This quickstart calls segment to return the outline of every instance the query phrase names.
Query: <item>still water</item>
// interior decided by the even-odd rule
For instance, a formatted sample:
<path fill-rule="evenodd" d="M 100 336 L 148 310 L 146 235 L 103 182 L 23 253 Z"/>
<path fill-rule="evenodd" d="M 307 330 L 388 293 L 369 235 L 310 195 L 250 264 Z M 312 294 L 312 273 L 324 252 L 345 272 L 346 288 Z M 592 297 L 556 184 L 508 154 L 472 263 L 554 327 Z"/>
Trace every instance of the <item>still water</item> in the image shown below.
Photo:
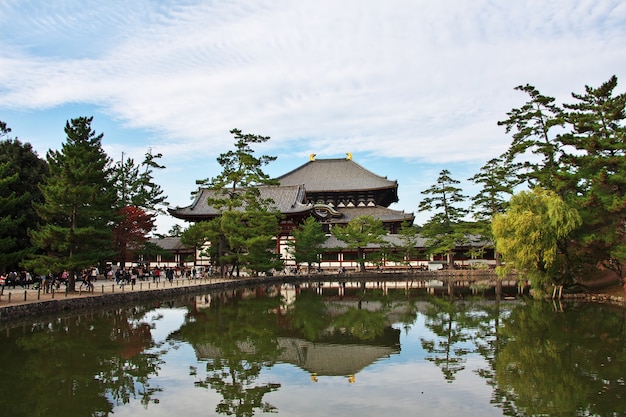
<path fill-rule="evenodd" d="M 283 416 L 626 416 L 626 312 L 598 304 L 561 304 L 527 301 L 449 300 L 393 291 L 321 288 L 289 285 L 241 289 L 156 302 L 152 304 L 6 325 L 0 336 L 0 416 L 168 416 L 261 416 L 271 413 Z"/>

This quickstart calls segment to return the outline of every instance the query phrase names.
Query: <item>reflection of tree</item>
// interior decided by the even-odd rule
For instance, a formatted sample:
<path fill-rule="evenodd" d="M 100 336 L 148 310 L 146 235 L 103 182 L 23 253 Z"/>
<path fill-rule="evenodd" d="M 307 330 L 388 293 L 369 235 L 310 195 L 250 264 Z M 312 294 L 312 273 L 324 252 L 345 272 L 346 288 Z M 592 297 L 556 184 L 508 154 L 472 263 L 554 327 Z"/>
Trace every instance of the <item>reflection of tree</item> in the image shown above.
<path fill-rule="evenodd" d="M 504 322 L 499 332 L 501 342 L 495 368 L 495 379 L 497 386 L 494 392 L 494 402 L 502 407 L 506 415 L 524 416 L 541 415 L 585 416 L 589 415 L 606 416 L 622 415 L 626 407 L 626 389 L 624 381 L 624 364 L 626 360 L 626 343 L 625 312 L 615 313 L 599 305 L 591 304 L 557 313 L 550 303 L 534 302 L 529 305 L 516 308 Z"/>
<path fill-rule="evenodd" d="M 106 415 L 113 411 L 111 400 L 125 403 L 140 395 L 145 403 L 152 399 L 153 390 L 137 392 L 136 383 L 147 385 L 148 377 L 157 372 L 160 362 L 158 356 L 137 352 L 130 356 L 123 355 L 125 343 L 131 339 L 145 348 L 152 344 L 150 332 L 146 332 L 143 323 L 135 322 L 128 310 L 117 310 L 112 312 L 54 320 L 33 325 L 32 332 L 12 330 L 3 344 L 3 363 L 0 369 L 0 379 L 11 382 L 12 388 L 0 390 L 1 414 L 15 416 L 83 416 Z"/>
<path fill-rule="evenodd" d="M 359 302 L 359 308 L 350 307 L 346 312 L 335 318 L 333 322 L 334 327 L 342 331 L 346 331 L 351 335 L 362 341 L 367 341 L 372 340 L 382 335 L 388 325 L 387 315 L 385 311 L 369 311 L 360 308 L 361 304 Z"/>
<path fill-rule="evenodd" d="M 425 313 L 425 325 L 439 338 L 434 340 L 421 339 L 422 347 L 433 356 L 425 358 L 441 368 L 445 379 L 449 382 L 454 381 L 456 373 L 464 369 L 465 356 L 471 352 L 470 343 L 472 336 L 469 330 L 475 328 L 478 320 L 470 313 L 466 304 L 447 301 L 441 299 L 433 298 L 429 307 Z"/>
<path fill-rule="evenodd" d="M 222 395 L 222 400 L 216 407 L 216 411 L 221 414 L 240 416 L 252 416 L 257 409 L 264 412 L 274 411 L 275 407 L 262 400 L 265 394 L 278 389 L 281 385 L 270 383 L 260 384 L 256 383 L 262 369 L 273 365 L 280 353 L 278 342 L 278 319 L 275 312 L 281 305 L 281 297 L 248 299 L 235 298 L 214 297 L 210 307 L 193 313 L 180 328 L 180 337 L 188 341 L 200 352 L 207 352 L 208 359 L 205 378 L 196 382 L 196 387 L 211 388 Z"/>
<path fill-rule="evenodd" d="M 311 292 L 300 292 L 288 312 L 288 316 L 292 327 L 302 333 L 305 339 L 313 342 L 317 341 L 323 332 L 330 324 L 331 320 L 327 313 L 327 308 L 321 295 Z"/>

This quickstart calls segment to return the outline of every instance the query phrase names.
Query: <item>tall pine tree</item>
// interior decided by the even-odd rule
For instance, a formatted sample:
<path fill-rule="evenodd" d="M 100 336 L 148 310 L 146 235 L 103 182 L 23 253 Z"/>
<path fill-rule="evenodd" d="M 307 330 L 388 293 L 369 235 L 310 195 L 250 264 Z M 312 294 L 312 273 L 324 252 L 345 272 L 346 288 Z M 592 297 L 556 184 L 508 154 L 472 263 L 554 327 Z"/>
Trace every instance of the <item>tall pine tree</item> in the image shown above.
<path fill-rule="evenodd" d="M 498 125 L 505 126 L 507 133 L 513 132 L 513 140 L 505 156 L 510 161 L 522 160 L 523 169 L 519 171 L 520 178 L 528 181 L 530 187 L 540 186 L 546 189 L 557 190 L 558 184 L 558 160 L 561 150 L 560 143 L 558 139 L 559 128 L 564 125 L 562 108 L 554 103 L 556 99 L 543 95 L 533 86 L 527 84 L 514 89 L 528 93 L 530 100 L 521 107 L 512 109 L 508 114 L 508 119 L 498 122 Z M 536 154 L 539 158 L 531 156 Z"/>
<path fill-rule="evenodd" d="M 27 232 L 36 227 L 39 219 L 33 208 L 33 203 L 42 202 L 42 196 L 38 186 L 48 169 L 46 162 L 38 156 L 29 143 L 23 143 L 16 139 L 8 137 L 11 130 L 4 123 L 0 122 L 0 138 L 5 137 L 0 143 L 0 271 L 7 269 L 17 269 L 21 261 L 34 252 Z"/>
<path fill-rule="evenodd" d="M 102 147 L 103 134 L 97 135 L 91 128 L 93 117 L 79 117 L 66 123 L 65 131 L 67 138 L 60 151 L 48 151 L 47 156 L 50 171 L 40 188 L 44 198 L 43 203 L 34 206 L 42 221 L 40 227 L 31 233 L 32 243 L 45 253 L 34 256 L 27 264 L 40 273 L 59 273 L 66 269 L 69 273 L 68 291 L 74 291 L 75 276 L 81 269 L 90 267 L 112 257 L 112 227 L 117 219 L 115 214 L 116 200 L 115 190 L 111 183 L 110 161 Z"/>
<path fill-rule="evenodd" d="M 572 94 L 575 103 L 563 105 L 567 110 L 566 119 L 571 128 L 571 132 L 561 136 L 562 143 L 577 151 L 566 154 L 562 159 L 563 165 L 567 166 L 573 188 L 568 196 L 583 218 L 583 225 L 577 232 L 572 250 L 576 252 L 576 257 L 592 264 L 601 264 L 606 268 L 613 270 L 620 278 L 624 278 L 626 257 L 626 124 L 626 93 L 615 94 L 618 79 L 614 76 L 598 88 L 586 86 L 584 94 Z"/>
<path fill-rule="evenodd" d="M 420 202 L 418 210 L 422 212 L 427 211 L 434 211 L 433 215 L 423 226 L 421 233 L 427 240 L 428 251 L 433 254 L 445 254 L 449 268 L 453 266 L 454 252 L 455 248 L 467 241 L 467 226 L 463 219 L 469 211 L 458 204 L 465 202 L 466 196 L 461 194 L 461 189 L 455 185 L 461 182 L 452 178 L 449 171 L 444 169 L 440 173 L 435 184 L 421 193 L 428 196 Z"/>
<path fill-rule="evenodd" d="M 280 230 L 279 221 L 281 214 L 276 208 L 273 201 L 261 199 L 259 186 L 277 185 L 277 181 L 271 179 L 263 170 L 264 166 L 277 158 L 265 155 L 256 158 L 252 145 L 265 142 L 271 138 L 258 135 L 246 134 L 235 128 L 231 131 L 235 138 L 235 149 L 221 154 L 217 159 L 223 171 L 215 178 L 197 181 L 213 191 L 213 197 L 208 200 L 208 204 L 216 208 L 222 215 L 215 221 L 219 231 L 219 242 L 213 242 L 218 248 L 218 261 L 222 270 L 222 274 L 226 274 L 226 268 L 231 267 L 230 274 L 236 271 L 238 275 L 240 267 L 246 267 L 255 272 L 266 272 L 272 269 L 282 269 L 283 264 L 277 251 L 275 239 Z"/>

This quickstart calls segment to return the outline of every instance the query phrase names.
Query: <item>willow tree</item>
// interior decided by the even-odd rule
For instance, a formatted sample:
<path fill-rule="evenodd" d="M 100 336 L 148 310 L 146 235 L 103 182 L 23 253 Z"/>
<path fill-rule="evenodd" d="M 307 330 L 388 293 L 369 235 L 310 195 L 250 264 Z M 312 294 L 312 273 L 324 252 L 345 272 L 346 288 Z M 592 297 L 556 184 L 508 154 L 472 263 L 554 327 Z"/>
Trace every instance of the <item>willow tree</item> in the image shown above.
<path fill-rule="evenodd" d="M 497 214 L 493 221 L 493 234 L 496 244 L 496 250 L 503 255 L 504 265 L 498 268 L 498 273 L 502 275 L 516 269 L 522 278 L 528 278 L 536 290 L 540 291 L 551 284 L 566 284 L 573 280 L 566 262 L 562 262 L 563 252 L 560 250 L 568 240 L 572 232 L 581 225 L 581 218 L 576 209 L 569 206 L 554 192 L 536 187 L 531 191 L 523 191 L 511 197 L 509 209 L 505 213 Z"/>

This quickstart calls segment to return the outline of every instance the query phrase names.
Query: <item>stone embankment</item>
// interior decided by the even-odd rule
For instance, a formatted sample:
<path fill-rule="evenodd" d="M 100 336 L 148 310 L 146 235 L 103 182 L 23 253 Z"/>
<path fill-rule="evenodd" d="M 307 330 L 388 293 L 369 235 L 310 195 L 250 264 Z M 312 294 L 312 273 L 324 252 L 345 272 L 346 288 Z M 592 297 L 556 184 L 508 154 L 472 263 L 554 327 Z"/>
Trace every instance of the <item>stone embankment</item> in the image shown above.
<path fill-rule="evenodd" d="M 594 293 L 582 293 L 578 294 L 566 294 L 562 296 L 562 299 L 569 301 L 576 300 L 590 302 L 608 303 L 613 304 L 620 305 L 626 308 L 626 298 L 622 296 L 614 295 L 610 294 Z"/>
<path fill-rule="evenodd" d="M 36 316 L 44 316 L 64 311 L 81 310 L 86 310 L 111 306 L 129 305 L 135 302 L 141 302 L 189 294 L 198 294 L 235 288 L 243 285 L 252 286 L 275 283 L 278 278 L 267 277 L 240 279 L 221 279 L 217 278 L 184 280 L 176 280 L 172 282 L 140 282 L 134 285 L 128 285 L 120 286 L 111 281 L 97 281 L 93 292 L 82 290 L 75 292 L 67 292 L 62 288 L 56 291 L 45 292 L 33 289 L 23 289 L 19 287 L 12 289 L 5 288 L 0 299 L 0 321 L 10 320 L 21 317 Z M 278 280 L 285 281 L 286 277 L 282 277 Z"/>
<path fill-rule="evenodd" d="M 16 288 L 12 289 L 5 288 L 0 296 L 0 322 L 18 318 L 44 316 L 66 311 L 76 311 L 130 305 L 134 303 L 155 300 L 182 295 L 197 295 L 209 292 L 221 291 L 245 286 L 272 285 L 279 283 L 333 282 L 344 281 L 372 282 L 395 281 L 425 282 L 434 278 L 442 280 L 466 281 L 470 278 L 479 278 L 466 273 L 446 271 L 445 273 L 428 273 L 423 276 L 418 273 L 389 273 L 295 275 L 233 279 L 209 278 L 155 282 L 142 281 L 134 285 L 117 286 L 113 281 L 97 281 L 93 292 L 82 291 L 72 292 L 60 291 L 45 293 L 41 290 Z M 598 294 L 564 294 L 562 299 L 616 304 L 626 307 L 626 299 L 621 296 Z"/>

